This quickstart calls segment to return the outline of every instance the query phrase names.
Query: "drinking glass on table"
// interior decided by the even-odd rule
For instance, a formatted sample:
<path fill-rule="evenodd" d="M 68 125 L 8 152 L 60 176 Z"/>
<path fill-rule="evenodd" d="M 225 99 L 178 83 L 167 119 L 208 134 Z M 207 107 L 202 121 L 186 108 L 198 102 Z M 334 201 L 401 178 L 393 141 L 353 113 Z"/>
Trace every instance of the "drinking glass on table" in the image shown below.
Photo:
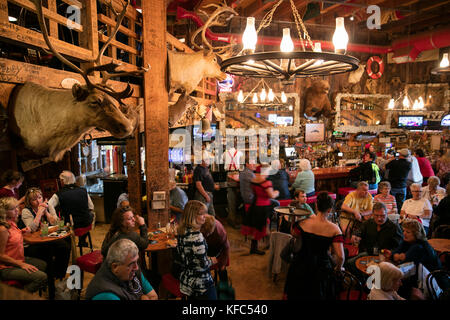
<path fill-rule="evenodd" d="M 48 224 L 45 222 L 41 224 L 41 236 L 48 236 Z"/>
<path fill-rule="evenodd" d="M 58 221 L 58 232 L 62 232 L 64 229 L 65 223 L 64 218 L 59 218 Z"/>

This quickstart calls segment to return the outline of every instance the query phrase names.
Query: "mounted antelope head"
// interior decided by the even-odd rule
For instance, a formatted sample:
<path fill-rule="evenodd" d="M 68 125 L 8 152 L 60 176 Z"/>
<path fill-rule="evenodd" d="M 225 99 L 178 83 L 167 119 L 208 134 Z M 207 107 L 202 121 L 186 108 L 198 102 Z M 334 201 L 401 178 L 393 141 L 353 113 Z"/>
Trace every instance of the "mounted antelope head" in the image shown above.
<path fill-rule="evenodd" d="M 28 82 L 15 88 L 9 101 L 10 131 L 14 136 L 21 138 L 25 148 L 42 157 L 48 156 L 52 161 L 59 161 L 66 151 L 70 150 L 81 138 L 84 134 L 94 128 L 99 128 L 109 131 L 114 137 L 123 138 L 131 135 L 135 128 L 138 120 L 138 114 L 137 109 L 124 104 L 121 100 L 131 96 L 133 91 L 129 83 L 123 91 L 117 91 L 106 84 L 111 77 L 138 76 L 149 70 L 147 69 L 129 72 L 123 72 L 116 70 L 121 64 L 112 62 L 107 64 L 102 64 L 102 57 L 105 51 L 117 33 L 129 4 L 129 0 L 126 0 L 120 13 L 116 12 L 111 3 L 109 5 L 116 17 L 116 25 L 95 59 L 84 62 L 91 63 L 92 67 L 82 70 L 57 52 L 51 42 L 44 19 L 42 7 L 42 0 L 32 0 L 36 7 L 41 30 L 46 43 L 50 50 L 58 59 L 81 75 L 85 81 L 86 85 L 74 84 L 71 90 L 51 89 L 34 83 Z M 102 76 L 102 82 L 94 83 L 89 77 L 94 71 L 99 71 Z"/>
<path fill-rule="evenodd" d="M 225 14 L 238 15 L 235 11 L 225 3 L 222 7 L 215 4 L 211 4 L 204 7 L 216 7 L 216 9 L 208 19 L 205 24 L 194 32 L 191 38 L 191 42 L 198 51 L 191 53 L 177 52 L 168 50 L 170 77 L 170 97 L 176 89 L 181 89 L 187 95 L 193 92 L 203 78 L 208 77 L 215 78 L 220 81 L 226 80 L 226 74 L 220 70 L 220 66 L 218 60 L 218 56 L 222 59 L 226 58 L 230 53 L 232 44 L 226 46 L 214 48 L 206 38 L 205 33 L 207 29 L 212 26 L 224 26 L 224 24 L 218 20 L 220 15 Z M 201 33 L 204 47 L 200 47 L 195 41 L 196 37 Z"/>

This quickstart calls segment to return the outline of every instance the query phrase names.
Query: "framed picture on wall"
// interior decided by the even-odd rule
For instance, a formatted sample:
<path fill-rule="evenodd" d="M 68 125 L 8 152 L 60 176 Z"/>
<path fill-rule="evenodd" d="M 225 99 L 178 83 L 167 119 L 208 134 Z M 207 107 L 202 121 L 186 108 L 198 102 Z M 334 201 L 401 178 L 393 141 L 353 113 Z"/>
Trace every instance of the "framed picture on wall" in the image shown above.
<path fill-rule="evenodd" d="M 306 143 L 313 142 L 320 142 L 325 140 L 325 127 L 324 123 L 306 123 L 305 130 L 305 141 Z"/>

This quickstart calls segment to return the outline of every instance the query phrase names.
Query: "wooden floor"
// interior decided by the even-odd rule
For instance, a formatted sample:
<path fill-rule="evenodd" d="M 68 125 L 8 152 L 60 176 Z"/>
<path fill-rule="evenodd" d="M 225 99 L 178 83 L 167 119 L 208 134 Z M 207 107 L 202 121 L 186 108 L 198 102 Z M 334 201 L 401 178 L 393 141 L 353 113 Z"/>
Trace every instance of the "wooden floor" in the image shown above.
<path fill-rule="evenodd" d="M 230 254 L 230 265 L 228 268 L 228 272 L 235 290 L 237 300 L 280 300 L 282 297 L 285 278 L 284 274 L 280 275 L 275 283 L 268 272 L 269 250 L 265 250 L 266 254 L 262 256 L 249 254 L 250 248 L 250 240 L 245 241 L 239 230 L 236 230 L 224 223 L 227 232 L 231 247 Z M 96 224 L 92 233 L 92 237 L 94 249 L 99 249 L 106 233 L 109 227 L 109 224 Z M 84 295 L 84 290 L 94 275 L 85 272 L 84 284 L 84 288 L 82 292 L 82 298 Z M 260 244 L 260 249 L 266 246 L 268 242 Z"/>

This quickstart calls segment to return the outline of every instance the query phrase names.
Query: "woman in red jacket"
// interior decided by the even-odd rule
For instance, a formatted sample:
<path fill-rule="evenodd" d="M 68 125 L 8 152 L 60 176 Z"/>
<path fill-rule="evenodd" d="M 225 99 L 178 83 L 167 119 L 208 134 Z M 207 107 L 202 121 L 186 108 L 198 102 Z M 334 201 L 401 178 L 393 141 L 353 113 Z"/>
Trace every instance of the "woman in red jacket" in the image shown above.
<path fill-rule="evenodd" d="M 423 183 L 427 183 L 427 181 L 430 176 L 434 176 L 434 172 L 431 165 L 430 161 L 426 158 L 424 153 L 422 149 L 416 149 L 415 152 L 415 156 L 417 159 L 423 179 Z"/>

